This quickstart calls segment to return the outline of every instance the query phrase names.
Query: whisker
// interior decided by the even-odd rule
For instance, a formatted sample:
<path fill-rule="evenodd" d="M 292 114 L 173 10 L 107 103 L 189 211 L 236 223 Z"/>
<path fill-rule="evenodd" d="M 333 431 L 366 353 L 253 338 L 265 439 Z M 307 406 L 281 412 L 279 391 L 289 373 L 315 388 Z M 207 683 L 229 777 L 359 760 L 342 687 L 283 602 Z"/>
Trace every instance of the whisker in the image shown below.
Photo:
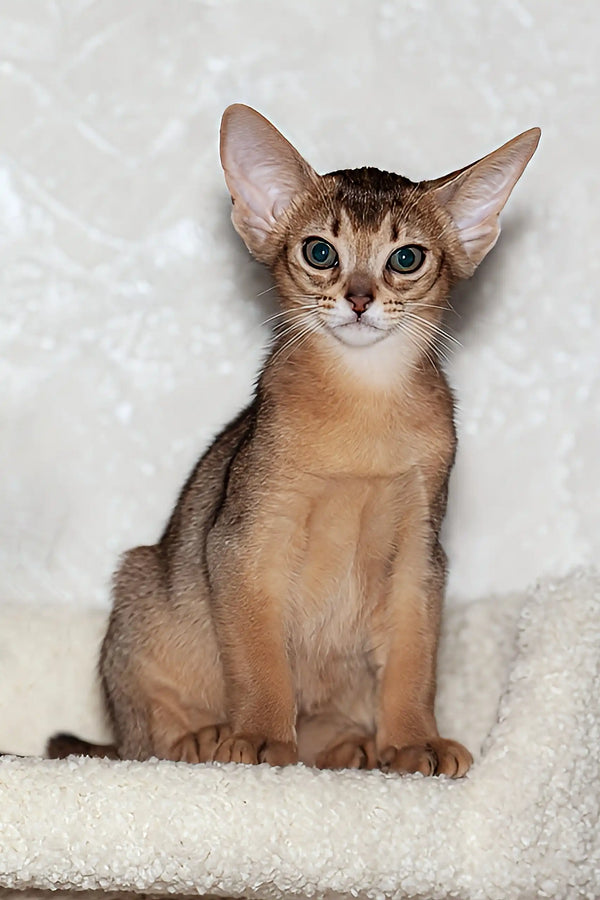
<path fill-rule="evenodd" d="M 307 328 L 302 336 L 302 338 L 295 342 L 295 343 L 289 350 L 286 360 L 288 359 L 291 354 L 292 350 L 296 351 L 307 341 L 310 336 L 318 331 L 318 327 L 315 323 L 311 323 L 311 325 Z"/>
<path fill-rule="evenodd" d="M 294 338 L 297 335 L 299 327 L 300 328 L 306 327 L 306 323 L 303 321 L 298 321 L 295 323 L 293 323 L 286 329 L 274 334 L 274 339 L 278 342 L 285 341 L 291 334 Z"/>
<path fill-rule="evenodd" d="M 309 324 L 309 320 L 307 315 L 305 313 L 297 317 L 295 321 L 288 323 L 282 331 L 274 333 L 273 337 L 276 344 L 282 344 L 276 351 L 274 359 L 291 341 L 295 340 L 299 333 L 304 333 L 304 331 Z"/>
<path fill-rule="evenodd" d="M 312 317 L 305 313 L 298 315 L 291 321 L 277 323 L 273 331 L 273 336 L 279 341 L 283 340 L 288 335 L 295 332 L 304 325 L 312 321 Z"/>
<path fill-rule="evenodd" d="M 285 350 L 289 351 L 286 359 L 288 359 L 291 351 L 295 344 L 298 345 L 301 340 L 307 338 L 312 333 L 316 332 L 319 329 L 317 323 L 309 320 L 299 332 L 293 336 L 275 352 L 271 360 L 271 363 L 275 361 Z"/>
<path fill-rule="evenodd" d="M 450 358 L 448 354 L 447 349 L 444 345 L 440 345 L 439 340 L 451 338 L 443 331 L 438 335 L 435 330 L 435 326 L 431 323 L 411 313 L 407 313 L 406 317 L 412 321 L 413 327 L 416 330 L 424 337 L 436 352 L 446 363 L 450 363 Z"/>
<path fill-rule="evenodd" d="M 460 341 L 436 323 L 434 323 L 412 312 L 407 312 L 405 315 L 422 323 L 423 325 L 432 330 L 439 336 L 458 346 L 462 346 Z"/>
<path fill-rule="evenodd" d="M 290 317 L 295 314 L 303 315 L 305 310 L 314 310 L 318 308 L 318 304 L 308 304 L 300 306 L 279 311 L 270 316 L 261 322 L 259 327 L 263 326 L 276 319 L 282 318 L 286 316 Z"/>
<path fill-rule="evenodd" d="M 439 344 L 435 336 L 427 335 L 422 331 L 418 332 L 426 342 L 431 351 L 435 354 L 437 359 L 447 365 L 449 365 L 451 360 L 445 348 Z M 418 326 L 414 325 L 412 326 L 416 328 Z"/>
<path fill-rule="evenodd" d="M 448 300 L 446 305 L 437 305 L 424 302 L 419 303 L 415 303 L 414 306 L 417 309 L 425 310 L 432 309 L 442 310 L 444 312 L 449 311 L 451 312 L 460 318 L 461 316 Z"/>
<path fill-rule="evenodd" d="M 428 360 L 435 372 L 439 374 L 440 367 L 439 366 L 439 359 L 435 350 L 424 338 L 421 338 L 422 342 L 421 347 L 421 351 L 424 357 Z M 416 341 L 416 335 L 413 335 Z"/>
<path fill-rule="evenodd" d="M 267 293 L 276 289 L 277 285 L 273 285 L 260 292 L 256 295 L 256 299 L 266 294 Z"/>
<path fill-rule="evenodd" d="M 430 345 L 424 335 L 414 330 L 411 323 L 405 320 L 401 320 L 398 324 L 398 328 L 406 333 L 411 339 L 414 345 L 422 356 L 425 356 L 432 366 L 435 372 L 440 372 L 436 364 L 435 360 L 430 351 Z"/>
<path fill-rule="evenodd" d="M 451 352 L 456 349 L 457 346 L 461 346 L 457 340 L 446 334 L 430 330 L 433 336 L 433 341 L 447 352 Z M 426 329 L 426 326 L 420 326 Z"/>
<path fill-rule="evenodd" d="M 429 348 L 435 353 L 437 358 L 443 360 L 444 363 L 449 364 L 450 362 L 450 358 L 445 348 L 438 343 L 437 335 L 433 335 L 417 322 L 413 322 L 411 325 L 413 332 L 418 334 L 426 343 Z"/>

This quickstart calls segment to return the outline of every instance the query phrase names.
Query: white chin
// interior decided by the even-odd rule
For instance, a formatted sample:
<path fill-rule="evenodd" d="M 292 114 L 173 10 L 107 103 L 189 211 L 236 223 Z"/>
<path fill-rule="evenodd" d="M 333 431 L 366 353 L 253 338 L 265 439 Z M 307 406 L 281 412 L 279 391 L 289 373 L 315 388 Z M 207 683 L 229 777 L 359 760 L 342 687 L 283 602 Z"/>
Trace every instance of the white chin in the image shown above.
<path fill-rule="evenodd" d="M 338 326 L 332 329 L 333 333 L 337 339 L 348 346 L 359 347 L 371 345 L 383 340 L 387 336 L 388 332 L 382 329 L 376 328 L 364 323 L 355 322 L 345 325 Z"/>

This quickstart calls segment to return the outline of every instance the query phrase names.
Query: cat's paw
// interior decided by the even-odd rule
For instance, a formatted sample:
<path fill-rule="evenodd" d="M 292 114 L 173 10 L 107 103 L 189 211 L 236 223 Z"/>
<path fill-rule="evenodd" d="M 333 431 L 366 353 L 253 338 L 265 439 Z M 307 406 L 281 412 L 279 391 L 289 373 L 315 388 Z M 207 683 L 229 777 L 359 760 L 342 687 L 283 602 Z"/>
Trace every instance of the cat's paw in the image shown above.
<path fill-rule="evenodd" d="M 297 763 L 298 759 L 297 747 L 295 743 L 270 740 L 262 735 L 251 735 L 238 733 L 228 737 L 219 744 L 214 753 L 213 760 L 220 762 L 234 762 L 255 765 L 261 763 L 267 763 L 274 766 L 283 766 Z"/>
<path fill-rule="evenodd" d="M 365 735 L 361 736 L 352 735 L 319 753 L 316 758 L 315 764 L 318 769 L 374 769 L 377 765 L 377 761 L 374 737 Z"/>
<path fill-rule="evenodd" d="M 387 748 L 378 756 L 381 769 L 385 771 L 394 771 L 401 774 L 418 773 L 425 775 L 445 775 L 452 778 L 459 778 L 464 776 L 469 769 L 473 761 L 473 757 L 465 747 L 456 741 L 437 737 L 426 740 L 422 743 L 416 743 L 398 748 L 393 746 Z"/>
<path fill-rule="evenodd" d="M 185 733 L 173 746 L 172 752 L 168 754 L 170 759 L 192 763 L 202 763 L 212 761 L 215 752 L 218 747 L 231 733 L 230 726 L 224 723 L 204 727 L 196 732 Z"/>

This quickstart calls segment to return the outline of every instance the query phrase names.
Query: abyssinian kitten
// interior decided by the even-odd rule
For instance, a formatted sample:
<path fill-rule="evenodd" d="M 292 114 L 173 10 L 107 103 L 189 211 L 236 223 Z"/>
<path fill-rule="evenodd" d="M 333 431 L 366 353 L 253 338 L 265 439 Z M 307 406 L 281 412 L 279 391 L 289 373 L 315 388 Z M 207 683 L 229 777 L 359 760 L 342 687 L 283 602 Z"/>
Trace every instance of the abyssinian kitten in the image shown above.
<path fill-rule="evenodd" d="M 106 753 L 125 758 L 284 764 L 297 762 L 329 768 L 358 767 L 463 777 L 473 759 L 462 744 L 439 735 L 434 715 L 436 654 L 447 563 L 439 539 L 456 445 L 452 396 L 438 363 L 437 338 L 451 285 L 472 273 L 499 237 L 499 214 L 538 144 L 540 129 L 532 128 L 472 165 L 441 178 L 418 183 L 371 167 L 318 175 L 281 134 L 255 110 L 237 103 L 224 112 L 221 131 L 221 159 L 233 203 L 232 222 L 252 254 L 270 268 L 280 298 L 282 324 L 260 376 L 253 401 L 217 438 L 190 474 L 159 543 L 126 552 L 114 579 L 114 605 L 100 658 L 101 678 L 116 739 L 115 748 L 95 747 L 58 735 L 50 744 L 51 756 L 74 752 Z"/>

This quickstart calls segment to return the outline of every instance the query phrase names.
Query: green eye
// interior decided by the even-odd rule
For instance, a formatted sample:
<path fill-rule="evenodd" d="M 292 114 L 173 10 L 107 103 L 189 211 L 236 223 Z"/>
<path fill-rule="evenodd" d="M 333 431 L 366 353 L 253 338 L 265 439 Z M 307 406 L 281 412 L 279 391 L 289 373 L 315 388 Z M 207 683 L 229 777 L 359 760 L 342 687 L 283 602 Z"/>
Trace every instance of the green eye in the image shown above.
<path fill-rule="evenodd" d="M 336 251 L 332 245 L 327 241 L 321 238 L 315 237 L 311 237 L 305 240 L 303 247 L 303 253 L 306 260 L 311 266 L 322 269 L 332 268 L 338 264 L 338 256 Z"/>
<path fill-rule="evenodd" d="M 425 255 L 423 249 L 415 245 L 408 245 L 395 250 L 391 255 L 387 263 L 387 267 L 395 272 L 403 274 L 413 272 L 420 268 L 424 261 Z"/>

